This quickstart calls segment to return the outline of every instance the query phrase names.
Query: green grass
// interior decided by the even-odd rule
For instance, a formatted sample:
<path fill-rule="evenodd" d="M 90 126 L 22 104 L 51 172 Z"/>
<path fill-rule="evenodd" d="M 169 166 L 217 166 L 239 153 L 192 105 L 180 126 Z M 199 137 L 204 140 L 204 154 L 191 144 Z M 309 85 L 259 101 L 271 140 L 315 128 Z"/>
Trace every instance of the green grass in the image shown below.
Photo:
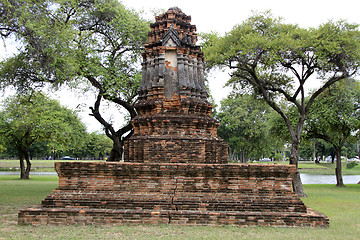
<path fill-rule="evenodd" d="M 11 176 L 1 175 L 0 178 L 0 214 L 4 214 L 8 213 L 12 211 L 19 210 L 19 207 L 28 205 L 29 206 L 35 203 L 40 203 L 39 199 L 46 196 L 49 192 L 57 187 L 58 183 L 58 176 L 32 176 L 30 180 L 20 180 L 18 176 Z M 0 237 L 1 240 L 1 234 Z"/>
<path fill-rule="evenodd" d="M 31 160 L 32 168 L 31 166 L 31 171 L 40 172 L 55 172 L 54 166 L 54 162 L 64 162 L 83 161 L 93 161 L 91 160 Z M 0 171 L 19 171 L 19 160 L 0 160 Z M 99 161 L 101 160 L 97 160 L 95 161 Z"/>
<path fill-rule="evenodd" d="M 284 239 L 288 240 L 295 239 L 329 239 L 334 240 L 339 239 L 343 240 L 348 239 L 359 239 L 360 233 L 360 185 L 348 185 L 344 188 L 338 188 L 332 185 L 304 185 L 305 191 L 309 197 L 302 199 L 308 206 L 325 214 L 330 218 L 330 228 L 326 229 L 298 228 L 281 228 L 247 227 L 247 228 L 228 226 L 183 226 L 161 225 L 115 226 L 43 226 L 37 227 L 17 225 L 17 213 L 22 208 L 40 204 L 40 203 L 50 191 L 57 187 L 57 176 L 35 176 L 30 180 L 20 180 L 15 176 L 0 176 L 0 239 L 105 239 L 223 239 Z"/>
<path fill-rule="evenodd" d="M 319 175 L 334 175 L 335 173 L 336 164 L 328 163 L 322 163 L 318 164 L 299 164 L 299 172 L 302 173 L 312 174 Z M 351 169 L 347 169 L 346 166 L 347 162 L 343 162 L 342 165 L 342 174 L 345 175 L 360 175 L 360 164 Z M 313 167 L 310 166 L 312 165 Z"/>
<path fill-rule="evenodd" d="M 307 169 L 305 168 L 314 169 L 327 169 L 327 167 L 321 164 L 307 163 L 301 163 L 301 161 L 298 165 L 299 168 L 302 169 Z"/>

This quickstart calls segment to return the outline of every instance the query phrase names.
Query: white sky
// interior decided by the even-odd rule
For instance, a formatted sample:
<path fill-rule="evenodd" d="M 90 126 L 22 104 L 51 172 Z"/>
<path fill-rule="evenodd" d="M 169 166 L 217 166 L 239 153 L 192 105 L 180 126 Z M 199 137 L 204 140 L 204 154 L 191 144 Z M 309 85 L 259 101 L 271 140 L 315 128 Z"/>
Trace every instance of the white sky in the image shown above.
<path fill-rule="evenodd" d="M 253 11 L 262 11 L 271 10 L 275 16 L 283 17 L 289 23 L 298 24 L 302 27 L 310 27 L 318 25 L 332 19 L 335 20 L 345 19 L 351 22 L 359 22 L 359 9 L 360 3 L 356 0 L 344 0 L 340 1 L 330 0 L 304 0 L 300 1 L 282 0 L 251 0 L 247 1 L 235 0 L 217 0 L 213 1 L 207 0 L 183 0 L 179 1 L 175 0 L 122 0 L 121 2 L 128 7 L 147 12 L 151 9 L 162 9 L 166 10 L 171 7 L 177 6 L 186 14 L 192 16 L 192 24 L 196 24 L 198 32 L 202 32 L 217 31 L 221 33 L 228 31 L 236 24 L 240 23 L 251 15 Z"/>
<path fill-rule="evenodd" d="M 155 19 L 152 15 L 153 10 L 157 11 L 161 9 L 166 10 L 171 7 L 178 6 L 186 15 L 191 15 L 192 19 L 191 23 L 197 26 L 197 32 L 206 32 L 215 31 L 223 34 L 231 30 L 233 26 L 240 23 L 247 18 L 252 15 L 252 11 L 262 11 L 271 10 L 274 16 L 283 18 L 286 23 L 297 24 L 302 27 L 315 27 L 329 20 L 339 20 L 343 19 L 351 22 L 360 23 L 359 4 L 358 0 L 344 0 L 340 1 L 328 0 L 304 0 L 300 1 L 282 0 L 251 0 L 247 1 L 235 0 L 223 0 L 219 1 L 201 0 L 123 0 L 121 1 L 125 6 L 139 11 L 142 10 L 148 19 Z M 216 72 L 210 75 L 209 82 L 211 93 L 214 97 L 217 103 L 228 94 L 229 89 L 224 89 L 223 86 L 229 77 L 228 74 Z M 62 104 L 74 109 L 78 105 L 81 100 L 75 97 L 82 94 L 66 91 L 53 94 L 53 97 L 59 98 Z M 83 112 L 79 114 L 83 121 L 87 126 L 89 131 L 101 131 L 101 127 L 98 122 L 88 115 L 89 112 L 88 107 L 94 102 L 91 100 L 88 105 L 82 107 Z M 2 44 L 0 44 L 0 57 L 6 54 Z M 118 115 L 112 115 L 112 118 L 116 121 L 122 117 Z M 109 109 L 110 115 L 116 111 Z M 86 99 L 86 96 L 81 96 L 81 99 Z"/>
<path fill-rule="evenodd" d="M 251 0 L 247 1 L 235 0 L 219 0 L 215 1 L 205 0 L 154 0 L 150 1 L 142 0 L 122 0 L 122 3 L 129 8 L 151 13 L 146 16 L 152 20 L 151 10 L 157 10 L 161 9 L 166 10 L 172 7 L 178 7 L 186 14 L 192 17 L 191 23 L 197 26 L 197 33 L 215 31 L 222 34 L 230 31 L 234 25 L 239 24 L 253 14 L 253 11 L 261 12 L 270 10 L 275 17 L 282 17 L 286 23 L 298 24 L 299 26 L 304 28 L 315 27 L 330 20 L 346 20 L 352 23 L 360 23 L 360 18 L 359 9 L 360 3 L 356 0 L 345 0 L 341 1 L 327 0 L 304 0 L 300 1 L 282 0 Z M 224 85 L 230 76 L 226 73 L 220 72 L 213 72 L 208 78 L 211 93 L 217 104 L 229 93 L 230 89 L 225 89 Z M 317 87 L 320 83 L 318 82 L 308 88 Z"/>

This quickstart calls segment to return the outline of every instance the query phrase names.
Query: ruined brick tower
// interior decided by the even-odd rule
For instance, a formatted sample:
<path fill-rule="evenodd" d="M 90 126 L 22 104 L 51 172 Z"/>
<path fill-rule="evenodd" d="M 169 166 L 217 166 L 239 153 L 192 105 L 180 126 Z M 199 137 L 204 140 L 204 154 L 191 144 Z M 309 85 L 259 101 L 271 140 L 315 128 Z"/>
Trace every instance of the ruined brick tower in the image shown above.
<path fill-rule="evenodd" d="M 125 144 L 125 161 L 136 162 L 172 162 L 195 163 L 227 163 L 227 144 L 216 136 L 218 124 L 211 116 L 212 105 L 207 100 L 208 94 L 204 82 L 204 71 L 203 54 L 197 43 L 196 27 L 190 24 L 191 17 L 186 15 L 178 8 L 170 8 L 167 12 L 157 17 L 155 23 L 151 24 L 151 31 L 149 35 L 149 43 L 145 45 L 143 56 L 142 82 L 139 91 L 139 100 L 135 107 L 139 115 L 133 121 L 134 133 L 130 140 Z"/>
<path fill-rule="evenodd" d="M 21 210 L 18 215 L 18 223 L 35 225 L 50 224 L 87 224 L 91 225 L 108 224 L 172 224 L 195 225 L 249 225 L 293 227 L 326 227 L 330 224 L 327 217 L 305 206 L 301 200 L 292 190 L 292 180 L 296 170 L 295 165 L 271 165 L 227 163 L 227 145 L 216 136 L 217 122 L 210 117 L 211 109 L 204 84 L 202 53 L 196 43 L 195 26 L 190 24 L 190 18 L 177 8 L 170 8 L 168 11 L 156 18 L 156 22 L 150 26 L 152 30 L 149 34 L 149 44 L 145 45 L 143 69 L 143 78 L 140 89 L 140 99 L 136 106 L 139 115 L 133 120 L 134 134 L 126 143 L 125 162 L 55 162 L 55 168 L 59 177 L 59 187 L 54 190 L 42 201 L 41 205 Z"/>

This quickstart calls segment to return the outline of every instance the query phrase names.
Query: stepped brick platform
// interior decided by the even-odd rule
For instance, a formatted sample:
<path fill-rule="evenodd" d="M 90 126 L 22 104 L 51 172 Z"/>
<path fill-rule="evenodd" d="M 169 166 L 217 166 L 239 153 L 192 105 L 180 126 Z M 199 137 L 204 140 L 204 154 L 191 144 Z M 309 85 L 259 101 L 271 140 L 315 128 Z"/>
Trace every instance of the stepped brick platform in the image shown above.
<path fill-rule="evenodd" d="M 328 219 L 323 215 L 306 207 L 296 194 L 292 192 L 292 180 L 295 170 L 294 166 L 231 164 L 193 164 L 171 163 L 130 163 L 56 162 L 55 166 L 59 176 L 59 187 L 47 196 L 40 206 L 25 209 L 20 211 L 18 219 L 20 225 L 67 224 L 78 224 L 82 225 L 93 224 L 173 224 L 200 225 L 249 225 L 291 227 L 327 227 L 329 223 Z"/>
<path fill-rule="evenodd" d="M 211 117 L 212 106 L 207 100 L 208 95 L 204 83 L 204 59 L 200 47 L 196 45 L 197 38 L 195 26 L 190 24 L 191 17 L 186 15 L 178 8 L 170 8 L 166 13 L 156 17 L 156 22 L 152 24 L 148 42 L 143 53 L 143 74 L 139 94 L 139 101 L 134 105 L 138 114 L 132 121 L 134 133 L 125 143 L 125 162 L 113 163 L 85 163 L 81 162 L 63 163 L 54 163 L 59 177 L 59 187 L 43 200 L 41 206 L 20 210 L 17 223 L 34 225 L 51 224 L 174 224 L 199 225 L 248 225 L 294 227 L 327 227 L 329 222 L 327 217 L 306 207 L 297 195 L 292 192 L 292 179 L 296 171 L 295 166 L 228 164 L 227 144 L 217 136 L 218 122 Z"/>

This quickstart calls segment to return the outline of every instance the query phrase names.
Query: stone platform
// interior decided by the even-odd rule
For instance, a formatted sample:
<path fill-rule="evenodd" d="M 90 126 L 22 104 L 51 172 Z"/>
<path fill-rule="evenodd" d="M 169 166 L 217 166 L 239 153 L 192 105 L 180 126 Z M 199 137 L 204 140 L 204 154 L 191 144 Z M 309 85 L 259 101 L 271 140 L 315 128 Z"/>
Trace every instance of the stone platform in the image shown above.
<path fill-rule="evenodd" d="M 56 162 L 55 167 L 59 177 L 59 187 L 49 194 L 42 202 L 41 206 L 24 209 L 19 212 L 18 221 L 19 225 L 43 225 L 47 224 L 64 225 L 69 224 L 92 225 L 113 224 L 117 225 L 128 224 L 170 224 L 193 225 L 249 225 L 291 227 L 328 227 L 329 221 L 327 217 L 311 209 L 307 208 L 298 196 L 292 192 L 292 178 L 295 172 L 295 167 L 282 165 L 214 164 L 158 163 L 132 163 Z"/>

